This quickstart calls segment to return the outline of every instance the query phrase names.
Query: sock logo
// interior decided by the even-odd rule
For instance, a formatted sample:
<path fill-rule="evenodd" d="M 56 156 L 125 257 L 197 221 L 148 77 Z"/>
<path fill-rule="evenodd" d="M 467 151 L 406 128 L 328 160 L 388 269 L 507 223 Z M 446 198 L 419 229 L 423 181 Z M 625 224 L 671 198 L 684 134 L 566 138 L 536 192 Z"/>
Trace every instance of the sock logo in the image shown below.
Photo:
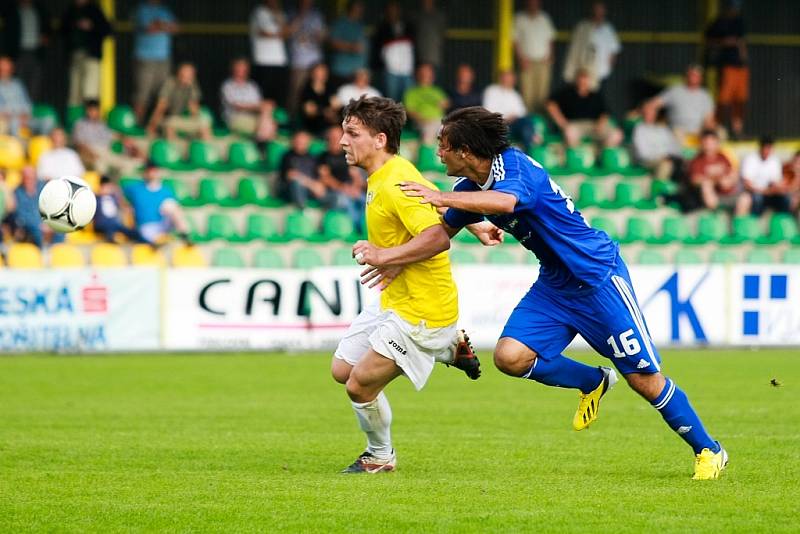
<path fill-rule="evenodd" d="M 390 346 L 400 353 L 400 354 L 405 355 L 407 354 L 407 350 L 405 349 L 399 344 L 393 340 L 389 340 L 388 343 Z"/>
<path fill-rule="evenodd" d="M 680 426 L 676 431 L 678 434 L 682 435 L 687 433 L 692 430 L 692 426 L 688 426 Z"/>

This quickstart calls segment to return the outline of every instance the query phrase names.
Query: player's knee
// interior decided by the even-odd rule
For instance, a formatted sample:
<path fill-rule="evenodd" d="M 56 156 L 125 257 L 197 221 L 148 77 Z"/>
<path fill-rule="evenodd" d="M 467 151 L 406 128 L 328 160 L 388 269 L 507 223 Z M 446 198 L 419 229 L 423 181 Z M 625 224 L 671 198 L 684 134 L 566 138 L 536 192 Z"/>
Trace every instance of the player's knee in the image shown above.
<path fill-rule="evenodd" d="M 345 383 L 347 394 L 352 401 L 358 403 L 364 403 L 372 401 L 376 396 L 377 394 L 368 387 L 360 383 L 357 378 L 352 373 Z"/>
<path fill-rule="evenodd" d="M 662 391 L 664 387 L 666 379 L 660 372 L 651 374 L 639 373 L 632 373 L 623 375 L 631 388 L 649 401 L 656 399 Z"/>
<path fill-rule="evenodd" d="M 509 375 L 517 377 L 521 376 L 529 370 L 536 356 L 534 352 L 518 343 L 510 343 L 505 340 L 501 340 L 497 345 L 494 352 L 494 362 L 496 367 L 502 372 Z"/>

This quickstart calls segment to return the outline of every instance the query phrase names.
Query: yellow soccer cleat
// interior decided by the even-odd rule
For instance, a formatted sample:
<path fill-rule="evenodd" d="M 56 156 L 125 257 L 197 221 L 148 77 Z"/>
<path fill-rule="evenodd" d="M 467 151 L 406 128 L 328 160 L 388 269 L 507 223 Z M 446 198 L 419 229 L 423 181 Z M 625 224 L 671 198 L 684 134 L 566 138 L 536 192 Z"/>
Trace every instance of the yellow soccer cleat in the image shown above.
<path fill-rule="evenodd" d="M 724 448 L 720 447 L 720 451 L 714 454 L 709 448 L 704 448 L 700 453 L 696 455 L 695 462 L 693 480 L 713 480 L 719 478 L 722 470 L 727 466 L 728 460 L 728 455 Z"/>
<path fill-rule="evenodd" d="M 596 389 L 587 394 L 580 393 L 580 403 L 573 419 L 573 427 L 577 432 L 584 429 L 597 419 L 600 405 L 600 400 L 614 385 L 618 380 L 616 373 L 612 368 L 600 366 L 600 370 L 604 373 L 603 379 Z"/>

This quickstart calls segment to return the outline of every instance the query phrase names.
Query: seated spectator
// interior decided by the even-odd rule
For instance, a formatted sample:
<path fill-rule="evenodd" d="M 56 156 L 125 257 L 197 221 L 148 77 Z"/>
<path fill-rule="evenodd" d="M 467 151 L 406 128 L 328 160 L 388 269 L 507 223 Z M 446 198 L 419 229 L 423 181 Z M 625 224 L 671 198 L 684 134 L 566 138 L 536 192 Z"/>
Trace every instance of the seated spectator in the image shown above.
<path fill-rule="evenodd" d="M 312 138 L 308 132 L 300 130 L 294 133 L 291 142 L 291 148 L 283 157 L 280 168 L 278 189 L 281 197 L 302 209 L 306 207 L 309 198 L 310 197 L 326 204 L 328 189 L 320 180 L 316 172 L 316 158 L 308 152 Z"/>
<path fill-rule="evenodd" d="M 2 244 L 5 240 L 7 236 L 7 232 L 9 224 L 9 219 L 13 219 L 13 214 L 15 210 L 15 200 L 14 191 L 11 190 L 6 182 L 6 176 L 2 169 L 0 169 L 0 250 L 2 250 Z"/>
<path fill-rule="evenodd" d="M 759 140 L 759 152 L 749 154 L 742 160 L 741 174 L 745 190 L 749 192 L 752 199 L 752 215 L 761 215 L 767 206 L 777 212 L 788 212 L 790 208 L 790 195 L 783 178 L 783 172 L 780 159 L 774 153 L 774 139 L 768 136 L 764 136 Z"/>
<path fill-rule="evenodd" d="M 481 106 L 482 101 L 480 92 L 474 88 L 475 74 L 474 69 L 469 65 L 464 63 L 459 65 L 456 71 L 454 88 L 450 93 L 450 108 L 447 112 L 466 107 Z"/>
<path fill-rule="evenodd" d="M 176 200 L 173 191 L 161 181 L 161 170 L 154 162 L 148 161 L 145 165 L 143 181 L 135 183 L 124 188 L 124 194 L 133 209 L 137 232 L 145 242 L 156 245 L 162 244 L 169 239 L 169 233 L 174 230 L 181 239 L 190 244 L 188 224 L 182 209 Z"/>
<path fill-rule="evenodd" d="M 729 159 L 721 153 L 718 134 L 712 130 L 705 130 L 701 136 L 701 149 L 697 156 L 690 162 L 688 172 L 689 183 L 683 199 L 684 209 L 693 209 L 697 207 L 703 207 L 713 210 L 720 208 L 731 211 L 736 215 L 746 215 L 751 209 L 751 197 L 743 190 L 741 182 Z"/>
<path fill-rule="evenodd" d="M 28 127 L 31 116 L 32 106 L 26 88 L 18 78 L 13 77 L 14 65 L 11 59 L 6 56 L 0 56 L 0 135 L 6 134 L 17 136 Z"/>
<path fill-rule="evenodd" d="M 130 207 L 123 197 L 119 188 L 109 177 L 104 175 L 100 181 L 100 189 L 97 195 L 97 208 L 93 223 L 94 231 L 102 235 L 107 242 L 115 242 L 116 234 L 121 233 L 132 241 L 139 242 L 143 241 L 137 230 L 129 227 L 122 222 L 122 209 L 130 210 Z"/>
<path fill-rule="evenodd" d="M 63 176 L 74 176 L 82 178 L 85 172 L 84 166 L 77 152 L 71 148 L 67 146 L 67 137 L 65 132 L 61 127 L 52 129 L 50 136 L 52 144 L 52 149 L 41 154 L 37 163 L 37 174 L 41 179 L 46 181 Z"/>
<path fill-rule="evenodd" d="M 105 173 L 112 169 L 118 170 L 128 164 L 125 156 L 113 152 L 110 145 L 116 136 L 102 119 L 98 100 L 89 100 L 84 103 L 85 115 L 74 124 L 72 136 L 73 142 L 83 164 L 86 168 Z M 125 155 L 132 157 L 140 157 L 141 153 L 136 145 L 124 136 L 121 140 Z"/>
<path fill-rule="evenodd" d="M 800 207 L 800 150 L 794 154 L 794 156 L 783 166 L 783 172 L 784 182 L 786 189 L 789 193 L 790 199 L 790 207 L 792 212 L 797 212 Z"/>
<path fill-rule="evenodd" d="M 162 128 L 165 136 L 173 141 L 179 131 L 190 135 L 198 135 L 203 139 L 208 141 L 211 137 L 211 124 L 209 118 L 200 113 L 200 106 L 201 92 L 196 80 L 196 69 L 191 63 L 184 63 L 179 66 L 175 76 L 168 79 L 160 89 L 156 106 L 147 127 L 148 135 L 155 136 L 158 128 Z"/>
<path fill-rule="evenodd" d="M 380 92 L 370 85 L 370 72 L 366 69 L 358 69 L 355 74 L 352 82 L 341 86 L 338 90 L 336 96 L 338 103 L 342 106 L 346 105 L 352 100 L 356 100 L 363 95 L 370 97 L 378 97 L 382 96 Z"/>
<path fill-rule="evenodd" d="M 701 66 L 694 64 L 688 67 L 685 76 L 685 83 L 668 88 L 647 103 L 654 106 L 658 109 L 666 107 L 668 123 L 675 132 L 682 144 L 692 144 L 692 137 L 699 136 L 702 130 L 715 128 L 714 103 L 710 94 L 702 85 L 703 71 Z"/>
<path fill-rule="evenodd" d="M 552 119 L 561 131 L 567 146 L 574 147 L 581 143 L 583 137 L 590 137 L 595 141 L 607 147 L 619 146 L 623 138 L 621 130 L 611 125 L 608 109 L 602 93 L 592 89 L 592 80 L 589 71 L 581 68 L 577 71 L 574 84 L 566 85 L 552 95 L 547 103 L 546 108 Z"/>
<path fill-rule="evenodd" d="M 42 221 L 39 211 L 38 199 L 45 182 L 37 178 L 35 168 L 26 165 L 21 171 L 21 183 L 14 192 L 14 200 L 15 210 L 13 215 L 12 224 L 14 228 L 15 240 L 25 242 L 31 242 L 41 248 L 46 240 L 52 243 L 64 242 L 64 234 L 55 232 Z"/>
<path fill-rule="evenodd" d="M 332 127 L 326 132 L 327 150 L 317 158 L 317 172 L 320 182 L 324 184 L 333 196 L 332 207 L 346 212 L 352 219 L 356 230 L 360 233 L 364 230 L 365 202 L 365 195 L 366 183 L 361 171 L 357 167 L 348 165 L 340 142 L 343 132 L 341 127 L 337 125 Z"/>
<path fill-rule="evenodd" d="M 275 105 L 272 101 L 263 99 L 259 87 L 250 77 L 250 64 L 245 58 L 234 59 L 231 65 L 231 76 L 222 84 L 220 93 L 224 120 L 231 131 L 248 136 L 253 136 L 257 142 L 262 143 L 273 139 L 277 131 L 277 126 L 273 116 Z"/>
<path fill-rule="evenodd" d="M 409 117 L 420 133 L 424 144 L 431 144 L 435 142 L 442 118 L 449 105 L 449 100 L 444 90 L 434 84 L 435 74 L 432 64 L 423 63 L 417 67 L 416 76 L 416 84 L 406 91 L 403 98 L 403 102 Z"/>
<path fill-rule="evenodd" d="M 503 115 L 505 121 L 509 124 L 512 136 L 523 144 L 527 153 L 533 145 L 540 143 L 542 139 L 535 133 L 534 124 L 527 116 L 527 110 L 520 94 L 515 88 L 516 79 L 513 71 L 508 70 L 500 73 L 498 83 L 490 85 L 483 91 L 482 103 L 483 107 L 493 112 Z"/>
<path fill-rule="evenodd" d="M 333 88 L 329 80 L 329 74 L 328 67 L 324 64 L 320 63 L 312 67 L 308 81 L 302 92 L 300 100 L 300 117 L 305 129 L 316 135 L 324 133 L 327 128 L 340 122 L 338 106 Z"/>
<path fill-rule="evenodd" d="M 637 162 L 651 171 L 656 179 L 671 179 L 675 181 L 680 181 L 680 175 L 683 165 L 682 153 L 680 143 L 672 131 L 659 116 L 658 110 L 653 106 L 642 106 L 642 121 L 636 124 L 633 131 L 632 141 L 634 156 Z"/>

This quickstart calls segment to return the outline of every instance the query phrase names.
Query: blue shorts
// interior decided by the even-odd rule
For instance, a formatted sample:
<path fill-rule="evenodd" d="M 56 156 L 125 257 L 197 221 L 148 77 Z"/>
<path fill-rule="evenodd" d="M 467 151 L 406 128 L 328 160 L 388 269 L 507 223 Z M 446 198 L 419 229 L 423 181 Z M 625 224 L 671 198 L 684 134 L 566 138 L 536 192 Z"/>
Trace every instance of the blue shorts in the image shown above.
<path fill-rule="evenodd" d="M 619 258 L 613 273 L 603 284 L 591 291 L 580 293 L 564 293 L 556 291 L 537 281 L 523 298 L 509 317 L 501 336 L 512 338 L 526 345 L 545 360 L 559 356 L 578 333 L 599 353 L 610 359 L 622 374 L 639 373 L 655 373 L 660 371 L 660 357 L 651 340 L 644 318 L 633 290 L 628 271 L 623 261 Z"/>

